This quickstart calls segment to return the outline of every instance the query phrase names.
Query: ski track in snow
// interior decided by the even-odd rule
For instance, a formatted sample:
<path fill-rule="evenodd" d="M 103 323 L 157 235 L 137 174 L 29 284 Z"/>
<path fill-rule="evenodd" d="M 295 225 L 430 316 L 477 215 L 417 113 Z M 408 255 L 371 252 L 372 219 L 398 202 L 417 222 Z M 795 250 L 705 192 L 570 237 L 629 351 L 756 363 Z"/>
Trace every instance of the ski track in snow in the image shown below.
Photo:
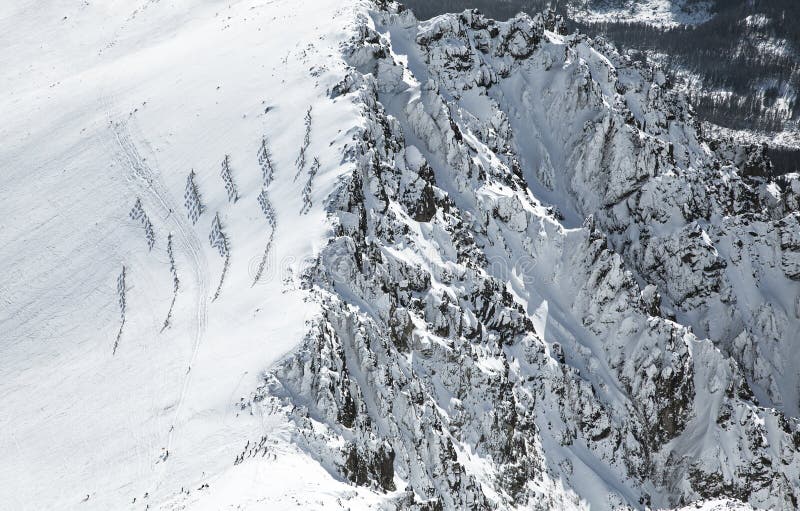
<path fill-rule="evenodd" d="M 713 474 L 716 445 L 754 461 L 785 440 L 766 408 L 729 396 L 734 422 L 768 423 L 769 446 L 760 451 L 734 448 L 749 438 L 713 425 L 733 370 L 709 343 L 667 324 L 661 313 L 644 311 L 644 292 L 625 279 L 625 264 L 598 250 L 592 263 L 572 253 L 595 249 L 578 198 L 588 189 L 573 190 L 569 146 L 589 120 L 580 109 L 616 109 L 609 101 L 572 108 L 558 91 L 591 99 L 614 96 L 613 63 L 588 45 L 529 24 L 530 17 L 500 25 L 496 36 L 486 31 L 485 68 L 492 71 L 485 98 L 463 88 L 476 80 L 464 70 L 449 67 L 459 55 L 472 55 L 476 26 L 454 31 L 475 14 L 445 16 L 420 24 L 404 13 L 387 14 L 368 2 L 257 0 L 223 5 L 146 1 L 115 32 L 105 49 L 116 72 L 131 63 L 129 82 L 122 79 L 113 93 L 101 86 L 74 102 L 76 112 L 100 104 L 99 119 L 85 138 L 77 137 L 79 148 L 104 149 L 92 157 L 102 177 L 110 156 L 111 178 L 88 190 L 107 200 L 98 220 L 79 176 L 66 178 L 60 167 L 72 154 L 59 157 L 39 184 L 47 194 L 70 183 L 76 202 L 88 206 L 69 233 L 78 237 L 102 219 L 109 230 L 102 249 L 79 250 L 87 269 L 110 249 L 130 273 L 131 320 L 114 359 L 101 349 L 99 355 L 69 358 L 42 342 L 19 354 L 1 395 L 14 403 L 1 500 L 56 508 L 284 509 L 404 508 L 404 498 L 429 497 L 445 509 L 484 507 L 446 479 L 458 473 L 460 489 L 477 488 L 491 500 L 507 498 L 498 475 L 525 476 L 532 497 L 539 488 L 566 508 L 614 509 L 616 502 L 658 506 L 685 488 L 650 489 L 649 459 L 638 454 L 660 443 L 661 405 L 693 392 L 680 385 L 696 380 L 699 411 L 675 438 L 678 469 L 697 458 Z M 214 210 L 238 248 L 225 281 L 232 292 L 212 300 L 211 272 L 219 260 L 208 251 L 207 226 Z M 67 314 L 59 301 L 80 298 L 72 277 L 43 308 L 38 295 L 10 318 L 11 326 Z M 118 228 L 132 198 L 140 198 L 157 231 L 157 251 L 139 253 L 141 232 Z M 179 290 L 170 292 L 177 327 L 154 332 L 172 268 L 161 259 L 168 234 L 173 240 Z M 195 225 L 187 217 L 176 184 L 192 167 L 209 209 Z M 258 135 L 274 139 L 280 179 L 259 180 L 252 152 Z M 217 157 L 232 153 L 242 201 L 220 194 Z M 398 488 L 376 491 L 375 476 L 387 473 L 385 445 L 391 445 L 391 483 Z M 33 254 L 33 261 L 14 268 L 35 269 L 47 256 L 58 264 L 67 254 Z M 659 353 L 686 354 L 695 373 Z M 504 430 L 525 439 L 525 450 L 495 434 Z M 53 107 L 42 114 L 40 133 L 51 134 Z M 105 326 L 92 317 L 83 320 L 90 337 Z M 272 94 L 279 108 L 265 122 L 264 106 Z M 12 242 L 22 254 L 28 233 L 19 229 Z M 506 500 L 497 500 L 499 510 L 517 508 L 516 493 Z M 349 465 L 361 465 L 368 481 L 352 479 Z M 99 305 L 114 298 L 96 283 Z M 35 468 L 55 480 L 42 489 Z M 254 280 L 242 262 L 261 263 Z M 656 384 L 677 396 L 650 396 Z M 512 177 L 512 156 L 521 162 L 520 178 Z M 344 418 L 354 408 L 358 427 L 347 426 Z M 533 56 L 509 57 L 518 50 L 534 49 Z M 32 153 L 39 139 L 18 144 Z M 85 373 L 103 377 L 81 386 Z M 678 378 L 659 377 L 661 364 Z M 104 331 L 90 340 L 105 348 Z M 565 216 L 557 220 L 547 206 L 556 206 Z M 645 116 L 634 101 L 632 118 Z M 234 67 L 231 56 L 251 61 Z M 69 214 L 73 197 L 61 198 Z M 197 66 L 184 58 L 202 54 Z"/>
<path fill-rule="evenodd" d="M 109 113 L 109 122 L 118 151 L 119 160 L 128 171 L 137 188 L 147 193 L 168 213 L 192 264 L 192 272 L 198 285 L 196 300 L 192 354 L 188 365 L 188 369 L 183 381 L 174 416 L 167 438 L 166 452 L 169 453 L 185 399 L 192 379 L 191 369 L 197 357 L 206 329 L 208 310 L 208 300 L 207 263 L 200 247 L 200 241 L 195 231 L 181 214 L 173 197 L 140 153 L 131 135 L 128 122 L 115 121 Z M 167 464 L 161 463 L 160 478 L 156 488 L 160 487 Z"/>

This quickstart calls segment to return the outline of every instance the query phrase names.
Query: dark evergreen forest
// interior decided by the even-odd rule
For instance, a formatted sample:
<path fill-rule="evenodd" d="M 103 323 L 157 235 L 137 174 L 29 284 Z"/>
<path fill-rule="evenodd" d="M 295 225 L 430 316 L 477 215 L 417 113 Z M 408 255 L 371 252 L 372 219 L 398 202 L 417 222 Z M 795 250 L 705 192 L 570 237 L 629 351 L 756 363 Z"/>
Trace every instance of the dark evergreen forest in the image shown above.
<path fill-rule="evenodd" d="M 648 56 L 661 62 L 675 84 L 696 76 L 702 85 L 687 88 L 690 101 L 701 119 L 729 128 L 751 130 L 769 134 L 785 130 L 797 130 L 800 125 L 800 0 L 713 0 L 711 20 L 700 25 L 661 28 L 642 23 L 620 22 L 586 23 L 570 19 L 568 12 L 571 0 L 408 0 L 404 1 L 422 20 L 446 12 L 456 12 L 469 8 L 476 8 L 488 16 L 505 20 L 521 11 L 532 14 L 546 8 L 553 8 L 566 18 L 570 31 L 578 30 L 593 36 L 603 36 L 623 51 L 629 51 L 643 59 Z M 777 170 L 784 172 L 800 170 L 800 152 L 774 147 L 770 152 Z M 593 5 L 599 8 L 621 2 L 621 0 L 594 0 Z"/>

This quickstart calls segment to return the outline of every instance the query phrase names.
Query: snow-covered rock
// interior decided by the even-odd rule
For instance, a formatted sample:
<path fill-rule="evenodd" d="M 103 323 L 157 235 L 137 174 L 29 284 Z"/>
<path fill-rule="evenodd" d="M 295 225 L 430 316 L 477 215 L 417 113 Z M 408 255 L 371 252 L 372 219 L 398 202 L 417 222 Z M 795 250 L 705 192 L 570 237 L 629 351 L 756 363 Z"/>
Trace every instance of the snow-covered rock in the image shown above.
<path fill-rule="evenodd" d="M 149 83 L 148 109 L 119 118 L 112 107 L 133 101 L 137 87 L 118 91 L 90 116 L 88 136 L 43 117 L 0 156 L 19 165 L 2 204 L 15 204 L 3 253 L 11 262 L 5 272 L 42 271 L 36 283 L 60 291 L 35 294 L 12 279 L 9 338 L 1 354 L 11 436 L 0 447 L 13 461 L 0 471 L 7 502 L 62 507 L 260 508 L 296 504 L 311 508 L 500 509 L 737 508 L 795 509 L 800 495 L 800 349 L 800 224 L 797 175 L 774 181 L 757 153 L 708 143 L 686 105 L 658 71 L 635 66 L 608 46 L 564 31 L 561 19 L 549 13 L 497 23 L 472 10 L 419 22 L 398 4 L 382 1 L 257 3 L 242 0 L 224 14 L 199 9 L 193 30 L 171 34 L 161 52 L 204 43 L 209 59 L 176 82 L 209 88 L 195 104 L 151 69 L 134 74 L 133 83 Z M 35 194 L 85 197 L 74 221 L 24 217 L 11 197 Z M 57 428 L 58 456 L 73 456 L 81 469 L 58 468 L 53 489 L 37 495 L 31 490 L 45 463 L 40 456 Z M 84 270 L 102 253 L 111 254 L 91 270 L 45 273 L 74 254 Z M 60 170 L 79 167 L 100 183 L 87 192 Z M 53 237 L 64 250 L 28 261 L 22 244 L 44 248 Z M 84 113 L 93 100 L 65 94 L 51 101 Z M 222 86 L 210 79 L 234 55 L 251 61 L 231 69 Z M 134 19 L 164 22 L 169 7 L 155 3 Z M 62 302 L 78 292 L 88 293 L 86 312 Z M 36 344 L 49 331 L 60 341 L 55 353 Z M 59 142 L 41 157 L 33 150 L 48 137 Z M 23 178 L 23 170 L 42 168 L 35 188 Z M 86 218 L 98 218 L 95 231 L 79 228 Z M 102 172 L 109 157 L 120 174 Z M 61 375 L 50 396 L 51 370 Z M 87 234 L 95 248 L 79 252 Z M 100 447 L 98 455 L 87 455 L 89 441 Z M 232 97 L 215 97 L 230 85 Z"/>

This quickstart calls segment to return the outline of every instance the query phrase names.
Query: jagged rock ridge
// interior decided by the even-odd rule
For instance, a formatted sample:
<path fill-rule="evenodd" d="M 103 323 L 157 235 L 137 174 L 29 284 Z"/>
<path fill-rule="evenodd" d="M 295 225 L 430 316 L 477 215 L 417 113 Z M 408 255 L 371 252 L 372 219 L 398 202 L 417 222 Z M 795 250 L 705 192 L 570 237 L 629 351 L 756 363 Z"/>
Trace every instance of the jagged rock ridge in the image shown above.
<path fill-rule="evenodd" d="M 684 100 L 665 86 L 663 77 L 580 35 L 566 35 L 554 15 L 520 16 L 502 24 L 470 11 L 421 23 L 396 4 L 382 2 L 360 18 L 358 35 L 342 49 L 352 69 L 330 93 L 331 101 L 349 101 L 360 107 L 364 125 L 353 129 L 345 158 L 355 169 L 326 203 L 335 230 L 304 284 L 322 309 L 302 346 L 269 375 L 251 404 L 281 402 L 296 428 L 294 440 L 334 474 L 387 495 L 387 505 L 402 509 L 457 509 L 673 507 L 721 496 L 770 509 L 795 509 L 800 491 L 800 433 L 795 341 L 800 311 L 800 250 L 797 175 L 774 180 L 757 156 L 705 141 Z"/>

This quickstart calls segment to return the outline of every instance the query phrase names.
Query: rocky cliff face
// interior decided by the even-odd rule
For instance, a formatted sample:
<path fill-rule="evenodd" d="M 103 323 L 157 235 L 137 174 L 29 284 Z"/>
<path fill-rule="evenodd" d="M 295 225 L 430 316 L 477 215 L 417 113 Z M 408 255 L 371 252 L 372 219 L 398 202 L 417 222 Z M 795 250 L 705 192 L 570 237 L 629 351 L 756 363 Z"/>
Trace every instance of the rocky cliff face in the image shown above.
<path fill-rule="evenodd" d="M 329 93 L 331 100 L 360 107 L 363 125 L 350 128 L 351 140 L 343 157 L 356 168 L 326 203 L 335 230 L 303 283 L 323 311 L 310 327 L 305 344 L 268 375 L 249 406 L 281 403 L 295 427 L 294 440 L 333 474 L 386 494 L 386 504 L 401 509 L 458 509 L 676 507 L 700 500 L 730 498 L 763 508 L 794 509 L 800 496 L 800 438 L 798 378 L 800 315 L 800 182 L 795 175 L 773 180 L 757 155 L 705 141 L 683 99 L 666 87 L 663 77 L 582 36 L 565 34 L 556 16 L 518 17 L 501 24 L 469 11 L 421 23 L 396 4 L 382 2 L 361 16 L 358 35 L 341 49 L 352 69 Z"/>

